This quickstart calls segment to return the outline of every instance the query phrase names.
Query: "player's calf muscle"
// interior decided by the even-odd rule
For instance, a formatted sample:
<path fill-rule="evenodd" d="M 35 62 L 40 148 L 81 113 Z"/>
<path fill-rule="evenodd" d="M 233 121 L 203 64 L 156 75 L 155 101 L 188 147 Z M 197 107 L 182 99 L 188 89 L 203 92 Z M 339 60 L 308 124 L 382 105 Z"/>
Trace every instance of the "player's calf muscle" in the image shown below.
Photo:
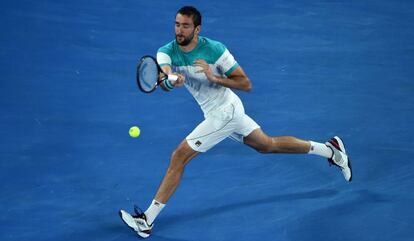
<path fill-rule="evenodd" d="M 310 145 L 307 141 L 301 140 L 295 137 L 291 136 L 285 136 L 281 137 L 272 137 L 272 145 L 274 149 L 274 152 L 279 153 L 307 153 L 309 150 L 309 145 Z"/>
<path fill-rule="evenodd" d="M 254 149 L 260 153 L 265 154 L 269 153 L 273 153 L 276 152 L 276 148 L 273 143 L 273 141 L 271 137 L 265 137 L 267 138 L 262 138 L 259 143 L 254 143 L 250 144 Z"/>
<path fill-rule="evenodd" d="M 309 151 L 308 143 L 306 142 L 291 136 L 284 136 L 280 137 L 269 137 L 261 138 L 259 142 L 253 143 L 247 143 L 259 152 L 263 154 L 274 153 L 305 153 Z"/>

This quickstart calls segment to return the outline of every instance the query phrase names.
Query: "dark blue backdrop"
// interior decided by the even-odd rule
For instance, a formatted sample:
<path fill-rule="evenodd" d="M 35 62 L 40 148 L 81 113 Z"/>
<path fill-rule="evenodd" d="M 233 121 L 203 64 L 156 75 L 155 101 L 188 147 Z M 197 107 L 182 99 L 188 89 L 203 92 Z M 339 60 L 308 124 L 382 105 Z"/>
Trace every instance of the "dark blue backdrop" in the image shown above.
<path fill-rule="evenodd" d="M 0 2 L 0 138 L 0 240 L 136 240 L 137 236 L 123 225 L 116 212 L 121 208 L 130 210 L 135 202 L 145 209 L 152 199 L 166 168 L 171 151 L 203 118 L 198 106 L 184 88 L 168 93 L 157 92 L 151 95 L 139 93 L 135 84 L 135 70 L 137 59 L 144 54 L 155 54 L 158 47 L 174 38 L 174 12 L 184 4 L 194 4 L 204 13 L 202 35 L 221 41 L 227 46 L 253 81 L 253 92 L 238 93 L 244 102 L 246 111 L 271 135 L 291 135 L 322 142 L 334 135 L 340 135 L 345 141 L 354 165 L 354 182 L 347 184 L 337 169 L 328 167 L 326 160 L 315 156 L 301 155 L 261 155 L 242 145 L 226 140 L 207 153 L 199 156 L 188 165 L 181 185 L 157 220 L 151 240 L 291 240 L 300 241 L 411 240 L 414 235 L 413 123 L 414 119 L 414 5 L 412 1 L 326 1 L 322 2 L 294 1 L 153 1 L 121 0 L 61 1 L 55 0 L 31 1 L 19 0 Z M 139 125 L 142 131 L 139 139 L 131 139 L 127 132 L 131 125 Z"/>

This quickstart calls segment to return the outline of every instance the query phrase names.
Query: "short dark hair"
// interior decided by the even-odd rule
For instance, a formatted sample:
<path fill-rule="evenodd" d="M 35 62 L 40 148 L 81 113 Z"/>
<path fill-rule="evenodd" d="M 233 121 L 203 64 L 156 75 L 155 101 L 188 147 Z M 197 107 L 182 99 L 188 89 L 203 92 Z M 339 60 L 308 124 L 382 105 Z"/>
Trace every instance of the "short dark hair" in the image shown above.
<path fill-rule="evenodd" d="M 181 8 L 177 11 L 177 14 L 186 15 L 184 16 L 192 17 L 195 27 L 201 25 L 202 19 L 201 13 L 194 7 L 192 6 L 185 6 Z"/>

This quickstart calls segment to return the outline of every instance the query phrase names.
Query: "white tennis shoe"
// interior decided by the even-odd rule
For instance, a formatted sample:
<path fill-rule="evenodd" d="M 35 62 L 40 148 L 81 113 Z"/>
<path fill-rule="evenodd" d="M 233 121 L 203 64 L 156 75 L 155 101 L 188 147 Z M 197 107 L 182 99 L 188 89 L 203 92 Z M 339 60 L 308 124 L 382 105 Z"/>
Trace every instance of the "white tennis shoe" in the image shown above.
<path fill-rule="evenodd" d="M 346 181 L 351 182 L 352 180 L 352 169 L 350 160 L 347 154 L 346 153 L 345 147 L 343 141 L 337 136 L 335 136 L 325 143 L 332 151 L 333 153 L 332 157 L 327 160 L 331 164 L 339 167 Z"/>
<path fill-rule="evenodd" d="M 124 223 L 138 234 L 140 237 L 145 238 L 149 237 L 151 233 L 152 227 L 153 229 L 153 224 L 149 225 L 146 218 L 145 214 L 136 206 L 135 205 L 134 210 L 135 214 L 133 215 L 123 210 L 119 210 L 119 215 Z"/>

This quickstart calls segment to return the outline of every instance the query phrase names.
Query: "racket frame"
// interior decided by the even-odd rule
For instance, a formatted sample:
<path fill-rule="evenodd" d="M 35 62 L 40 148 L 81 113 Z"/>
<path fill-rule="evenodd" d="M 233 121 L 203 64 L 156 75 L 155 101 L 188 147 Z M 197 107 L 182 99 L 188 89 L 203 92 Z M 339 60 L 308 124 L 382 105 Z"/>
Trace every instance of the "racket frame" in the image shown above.
<path fill-rule="evenodd" d="M 156 90 L 156 89 L 160 84 L 163 81 L 168 78 L 168 76 L 161 68 L 157 61 L 153 56 L 149 55 L 144 55 L 146 56 L 142 56 L 137 67 L 136 74 L 136 78 L 137 84 L 140 90 L 145 93 L 150 93 Z M 153 87 L 150 91 L 144 89 L 141 84 L 139 74 L 140 76 L 140 72 L 139 72 L 141 64 L 142 64 L 144 59 L 147 59 L 145 58 L 150 58 L 156 63 L 158 72 L 158 77 L 160 74 L 164 74 L 164 77 L 160 79 L 159 78 Z"/>

